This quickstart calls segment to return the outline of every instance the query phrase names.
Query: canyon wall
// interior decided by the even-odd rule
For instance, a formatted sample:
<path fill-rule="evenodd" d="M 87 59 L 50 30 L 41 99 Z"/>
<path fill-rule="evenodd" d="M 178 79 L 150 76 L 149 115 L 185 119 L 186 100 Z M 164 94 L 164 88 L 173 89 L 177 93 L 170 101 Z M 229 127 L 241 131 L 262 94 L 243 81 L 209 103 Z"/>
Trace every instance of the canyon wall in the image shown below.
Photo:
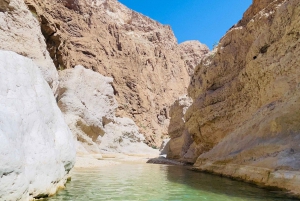
<path fill-rule="evenodd" d="M 67 175 L 74 165 L 75 159 L 75 146 L 73 136 L 63 119 L 61 112 L 57 106 L 53 93 L 40 72 L 38 66 L 31 60 L 15 53 L 0 50 L 0 140 L 0 200 L 12 201 L 21 200 L 30 200 L 34 198 L 42 198 L 55 193 L 59 188 L 63 188 L 67 179 Z"/>
<path fill-rule="evenodd" d="M 55 93 L 58 85 L 58 74 L 54 64 L 47 50 L 45 42 L 39 24 L 22 0 L 0 0 L 0 112 L 0 200 L 12 201 L 46 197 L 55 193 L 59 188 L 63 188 L 67 180 L 68 174 L 74 165 L 75 161 L 75 141 L 73 136 L 64 120 L 63 116 L 56 103 L 53 93 Z"/>
<path fill-rule="evenodd" d="M 170 125 L 168 131 L 170 138 L 171 138 L 167 146 L 167 158 L 171 159 L 178 160 L 181 162 L 188 162 L 192 163 L 194 162 L 196 158 L 192 144 L 193 144 L 193 140 L 185 124 L 186 122 L 184 118 L 184 116 L 187 110 L 192 103 L 192 99 L 189 97 L 185 96 L 179 97 L 170 108 Z"/>
<path fill-rule="evenodd" d="M 300 146 L 299 148 L 300 117 L 299 113 L 300 99 L 299 87 L 300 37 L 299 31 L 300 25 L 300 2 L 296 0 L 268 0 L 264 1 L 254 0 L 253 4 L 245 13 L 243 19 L 230 29 L 222 39 L 217 47 L 203 59 L 200 65 L 196 68 L 187 92 L 194 101 L 185 114 L 185 126 L 192 137 L 195 150 L 195 169 L 212 172 L 249 181 L 260 184 L 285 188 L 299 194 Z"/>
<path fill-rule="evenodd" d="M 208 48 L 196 41 L 187 42 L 179 45 L 170 27 L 159 23 L 149 18 L 129 9 L 115 0 L 85 0 L 81 1 L 69 0 L 42 1 L 36 0 L 25 0 L 34 16 L 40 21 L 41 28 L 46 40 L 48 50 L 57 68 L 61 70 L 71 68 L 80 65 L 114 79 L 112 84 L 116 98 L 119 103 L 116 114 L 119 117 L 128 117 L 133 119 L 144 135 L 148 144 L 159 145 L 167 130 L 169 122 L 169 106 L 175 101 L 178 96 L 185 94 L 194 68 L 204 54 L 208 52 Z"/>

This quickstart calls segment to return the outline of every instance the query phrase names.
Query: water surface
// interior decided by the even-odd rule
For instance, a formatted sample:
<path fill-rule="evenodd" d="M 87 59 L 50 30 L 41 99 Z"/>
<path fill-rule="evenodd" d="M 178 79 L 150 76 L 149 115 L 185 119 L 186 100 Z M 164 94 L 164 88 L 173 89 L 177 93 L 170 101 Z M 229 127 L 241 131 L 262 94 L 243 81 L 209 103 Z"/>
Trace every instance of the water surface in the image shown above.
<path fill-rule="evenodd" d="M 213 175 L 190 171 L 183 167 L 162 165 L 142 164 L 120 164 L 99 169 L 87 170 L 75 170 L 72 175 L 72 180 L 64 191 L 60 191 L 56 196 L 46 199 L 46 201 L 99 201 L 103 200 L 108 201 L 115 201 L 119 200 L 126 201 L 291 201 L 296 199 L 289 198 L 279 192 L 264 190 L 249 184 Z"/>

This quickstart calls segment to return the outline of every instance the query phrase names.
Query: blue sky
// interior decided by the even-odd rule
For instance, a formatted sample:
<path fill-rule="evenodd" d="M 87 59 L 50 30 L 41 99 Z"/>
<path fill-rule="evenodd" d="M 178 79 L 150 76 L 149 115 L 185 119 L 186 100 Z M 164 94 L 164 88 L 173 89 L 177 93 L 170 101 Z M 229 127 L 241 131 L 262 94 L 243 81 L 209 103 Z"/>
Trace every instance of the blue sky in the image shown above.
<path fill-rule="evenodd" d="M 189 40 L 198 40 L 212 48 L 215 43 L 217 43 L 230 27 L 237 23 L 242 17 L 247 8 L 252 4 L 252 0 L 227 0 L 229 1 L 221 0 L 118 0 L 128 7 L 162 23 L 170 25 L 175 33 L 179 43 Z"/>

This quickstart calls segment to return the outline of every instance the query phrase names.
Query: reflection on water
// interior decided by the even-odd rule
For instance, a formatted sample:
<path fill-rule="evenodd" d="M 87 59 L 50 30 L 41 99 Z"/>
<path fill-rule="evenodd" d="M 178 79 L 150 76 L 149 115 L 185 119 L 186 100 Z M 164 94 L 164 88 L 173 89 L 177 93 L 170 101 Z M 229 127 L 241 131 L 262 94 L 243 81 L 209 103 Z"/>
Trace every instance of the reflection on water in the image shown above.
<path fill-rule="evenodd" d="M 212 175 L 190 171 L 183 167 L 162 165 L 142 164 L 121 164 L 100 169 L 75 171 L 72 176 L 72 180 L 64 191 L 60 191 L 56 196 L 45 200 L 48 201 L 98 201 L 102 200 L 142 201 L 291 201 L 296 199 L 287 198 L 276 192 L 272 192 L 262 189 L 260 189 L 248 184 Z"/>

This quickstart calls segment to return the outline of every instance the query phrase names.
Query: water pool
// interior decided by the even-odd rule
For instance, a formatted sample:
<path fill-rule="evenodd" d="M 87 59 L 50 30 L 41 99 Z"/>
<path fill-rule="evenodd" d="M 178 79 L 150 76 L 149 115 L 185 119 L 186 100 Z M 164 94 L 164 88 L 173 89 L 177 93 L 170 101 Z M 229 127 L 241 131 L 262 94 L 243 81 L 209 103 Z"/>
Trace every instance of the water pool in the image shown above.
<path fill-rule="evenodd" d="M 102 168 L 104 169 L 81 170 L 75 170 L 72 174 L 72 181 L 68 183 L 66 189 L 60 192 L 55 196 L 44 200 L 47 201 L 99 201 L 103 200 L 108 201 L 115 201 L 119 200 L 126 201 L 291 201 L 296 199 L 289 198 L 279 192 L 269 191 L 265 189 L 261 189 L 249 184 L 213 175 L 190 171 L 184 167 L 163 165 L 143 164 L 125 164 L 127 163 Z"/>

